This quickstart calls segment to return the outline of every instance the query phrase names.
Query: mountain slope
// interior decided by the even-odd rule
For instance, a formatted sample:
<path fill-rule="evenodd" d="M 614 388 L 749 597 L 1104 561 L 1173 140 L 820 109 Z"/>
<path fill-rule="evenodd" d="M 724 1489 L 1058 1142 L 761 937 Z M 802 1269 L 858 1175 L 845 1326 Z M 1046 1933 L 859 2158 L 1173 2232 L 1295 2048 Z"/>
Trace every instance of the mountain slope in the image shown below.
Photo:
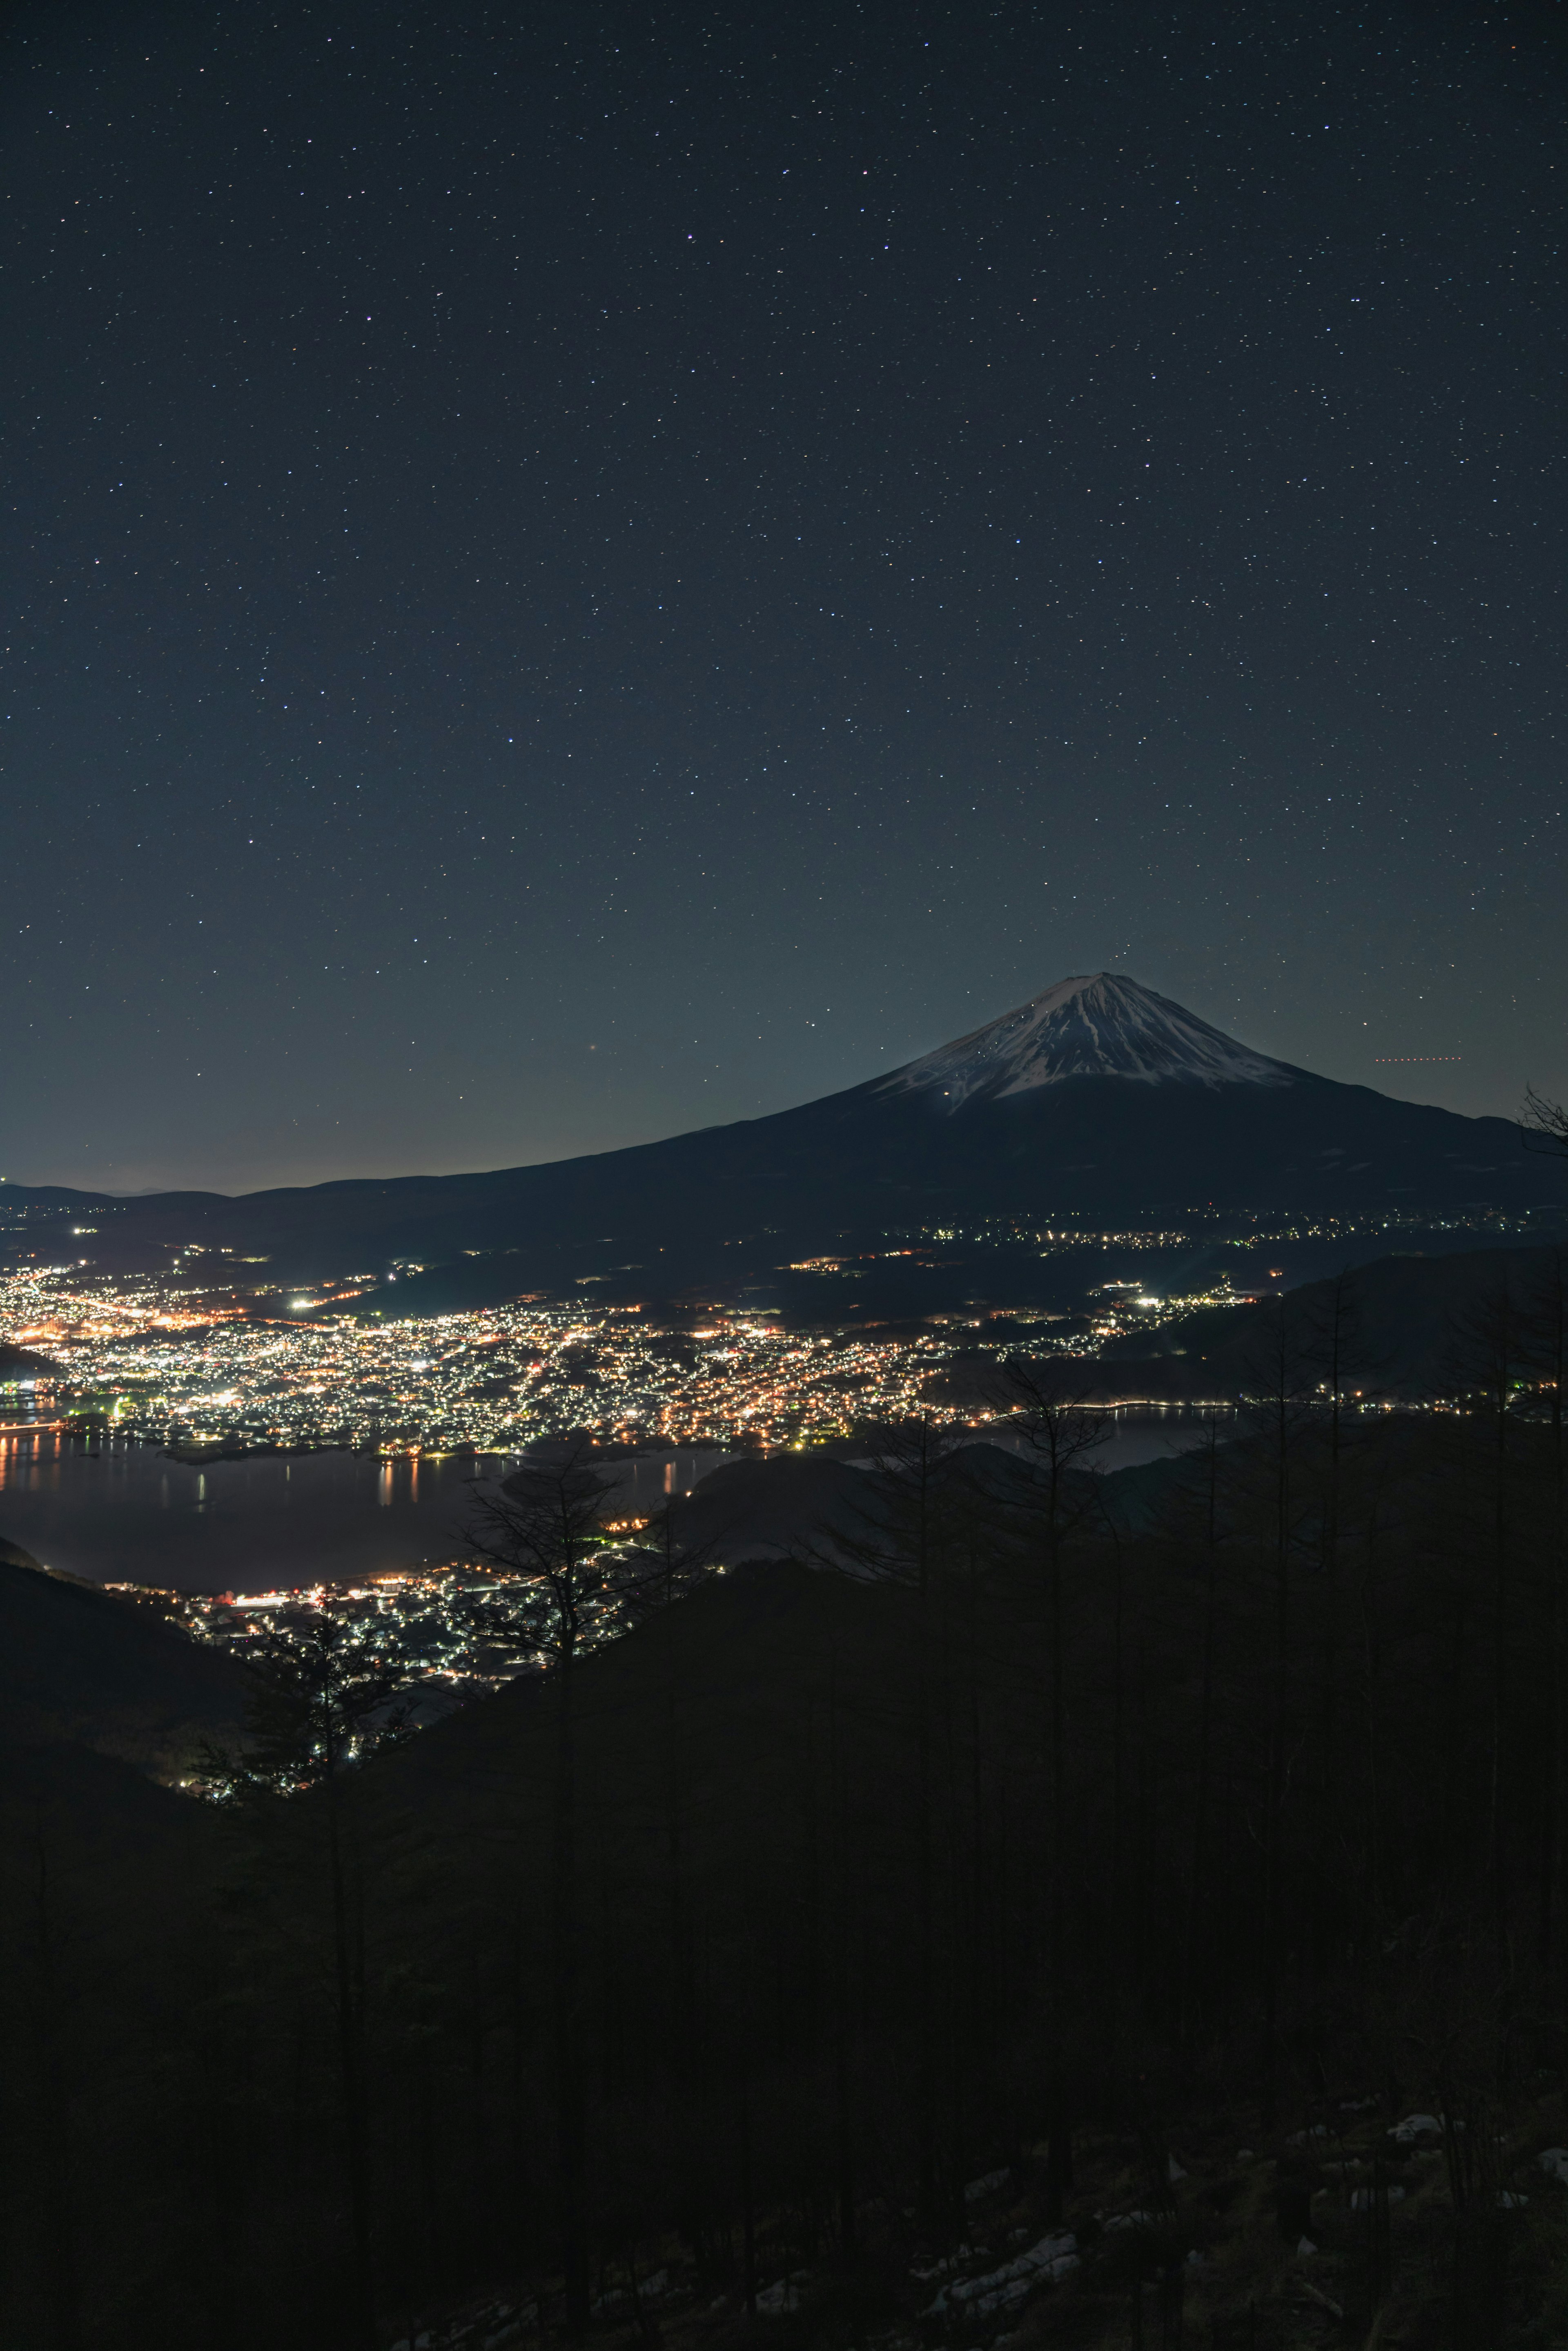
<path fill-rule="evenodd" d="M 1098 973 L 1062 980 L 1019 1008 L 891 1074 L 878 1089 L 884 1093 L 920 1092 L 940 1099 L 950 1113 L 977 1100 L 995 1101 L 1082 1077 L 1114 1077 L 1143 1083 L 1284 1085 L 1309 1079 L 1307 1073 L 1253 1051 L 1172 1001 L 1118 974 Z"/>
<path fill-rule="evenodd" d="M 0 1555 L 0 1729 L 7 1739 L 31 1745 L 73 1744 L 134 1764 L 157 1778 L 175 1773 L 193 1742 L 204 1737 L 232 1744 L 240 1732 L 245 1694 L 244 1676 L 231 1656 L 208 1649 L 126 1601 L 21 1562 L 28 1554 L 6 1543 Z"/>
<path fill-rule="evenodd" d="M 291 1281 L 384 1265 L 396 1257 L 455 1262 L 465 1252 L 494 1252 L 507 1261 L 475 1278 L 477 1296 L 570 1285 L 621 1269 L 664 1290 L 759 1265 L 909 1229 L 1004 1217 L 1117 1224 L 1176 1219 L 1194 1210 L 1351 1215 L 1395 1207 L 1443 1213 L 1478 1203 L 1511 1208 L 1559 1196 L 1555 1174 L 1524 1154 L 1510 1121 L 1469 1118 L 1324 1079 L 1260 1055 L 1124 976 L 1099 973 L 1064 982 L 970 1035 L 862 1086 L 766 1117 L 576 1160 L 483 1174 L 346 1182 L 229 1198 L 204 1193 L 98 1202 L 95 1262 L 105 1268 L 168 1264 L 172 1249 L 192 1243 L 270 1259 L 269 1271 Z"/>

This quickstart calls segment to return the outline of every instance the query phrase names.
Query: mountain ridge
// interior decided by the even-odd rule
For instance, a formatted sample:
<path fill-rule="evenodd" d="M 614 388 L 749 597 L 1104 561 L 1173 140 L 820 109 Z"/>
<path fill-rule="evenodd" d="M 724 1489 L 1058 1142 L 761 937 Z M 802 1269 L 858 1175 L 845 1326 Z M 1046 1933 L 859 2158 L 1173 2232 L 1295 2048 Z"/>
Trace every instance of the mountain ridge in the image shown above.
<path fill-rule="evenodd" d="M 1104 971 L 1066 977 L 1004 1015 L 905 1065 L 878 1082 L 881 1092 L 927 1091 L 947 1102 L 952 1115 L 976 1098 L 997 1100 L 1084 1076 L 1105 1076 L 1142 1083 L 1249 1083 L 1278 1085 L 1312 1081 L 1309 1073 L 1251 1050 L 1174 1001 L 1124 975 Z"/>
<path fill-rule="evenodd" d="M 1560 1185 L 1523 1151 L 1514 1124 L 1401 1101 L 1267 1058 L 1121 974 L 1092 974 L 1064 981 L 979 1029 L 860 1085 L 766 1116 L 549 1164 L 442 1176 L 346 1179 L 237 1196 L 181 1192 L 126 1198 L 6 1186 L 0 1201 L 49 1203 L 61 1224 L 76 1204 L 99 1209 L 92 1259 L 101 1270 L 167 1266 L 176 1248 L 267 1259 L 267 1279 L 298 1281 L 493 1254 L 497 1296 L 632 1275 L 662 1293 L 881 1236 L 1006 1220 L 1116 1225 L 1195 1214 L 1335 1216 L 1523 1207 Z"/>

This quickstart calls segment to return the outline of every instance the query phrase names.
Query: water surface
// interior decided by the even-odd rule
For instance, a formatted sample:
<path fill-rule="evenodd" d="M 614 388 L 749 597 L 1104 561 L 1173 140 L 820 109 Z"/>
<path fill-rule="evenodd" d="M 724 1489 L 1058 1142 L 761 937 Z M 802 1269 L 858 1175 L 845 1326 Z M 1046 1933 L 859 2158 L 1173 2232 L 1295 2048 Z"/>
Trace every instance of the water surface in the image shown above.
<path fill-rule="evenodd" d="M 47 1565 L 96 1581 L 129 1581 L 193 1591 L 249 1591 L 352 1579 L 458 1555 L 475 1481 L 506 1473 L 503 1457 L 381 1457 L 346 1451 L 257 1457 L 191 1467 L 143 1444 L 41 1431 L 0 1433 L 0 1537 L 26 1550 Z M 1096 1465 L 1114 1469 L 1159 1457 L 1197 1441 L 1203 1416 L 1189 1406 L 1126 1407 L 1106 1416 L 1113 1428 Z M 691 1487 L 729 1456 L 717 1449 L 644 1454 L 612 1466 L 623 1489 L 614 1507 L 624 1515 L 641 1515 Z"/>

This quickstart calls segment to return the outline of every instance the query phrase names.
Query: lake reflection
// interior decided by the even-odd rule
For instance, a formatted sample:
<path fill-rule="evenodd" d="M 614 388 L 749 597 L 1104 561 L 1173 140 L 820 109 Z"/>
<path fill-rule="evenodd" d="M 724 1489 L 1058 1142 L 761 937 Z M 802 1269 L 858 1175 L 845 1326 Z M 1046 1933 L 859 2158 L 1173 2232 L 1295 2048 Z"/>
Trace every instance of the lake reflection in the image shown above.
<path fill-rule="evenodd" d="M 0 1535 L 52 1567 L 97 1581 L 131 1581 L 193 1591 L 250 1590 L 349 1580 L 456 1555 L 475 1480 L 504 1474 L 509 1463 L 502 1457 L 390 1457 L 339 1451 L 186 1465 L 144 1445 L 41 1431 L 0 1433 Z M 643 1515 L 691 1487 L 729 1456 L 714 1448 L 643 1455 L 612 1465 L 622 1489 L 613 1507 L 617 1515 Z M 1197 1441 L 1204 1416 L 1189 1407 L 1137 1407 L 1109 1414 L 1113 1431 L 1095 1459 L 1107 1469 L 1156 1458 Z"/>

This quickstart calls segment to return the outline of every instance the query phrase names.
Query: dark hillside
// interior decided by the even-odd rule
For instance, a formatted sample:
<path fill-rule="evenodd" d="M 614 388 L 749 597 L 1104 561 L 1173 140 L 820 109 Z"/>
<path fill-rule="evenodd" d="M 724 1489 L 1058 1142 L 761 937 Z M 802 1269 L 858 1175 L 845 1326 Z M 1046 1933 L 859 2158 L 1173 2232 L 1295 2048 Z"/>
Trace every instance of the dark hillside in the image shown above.
<path fill-rule="evenodd" d="M 379 2350 L 485 2304 L 482 2340 L 507 2341 L 501 2303 L 557 2340 L 580 2255 L 591 2342 L 633 2351 L 632 2273 L 673 2351 L 756 2351 L 746 2298 L 800 2274 L 800 2323 L 768 2339 L 836 2351 L 892 2337 L 982 2351 L 998 2339 L 1126 2351 L 1134 2287 L 1180 2273 L 1187 2340 L 1298 2351 L 1325 2340 L 1324 2295 L 1364 2343 L 1386 2302 L 1385 2337 L 1439 2351 L 1528 2351 L 1552 2341 L 1563 2218 L 1539 2153 L 1566 2144 L 1562 1983 L 1568 1891 L 1561 1753 L 1568 1455 L 1549 1384 L 1513 1377 L 1448 1416 L 1349 1416 L 1312 1391 L 1142 1485 L 1135 1512 L 1080 1472 L 1073 1415 L 1037 1397 L 1035 1468 L 981 1447 L 877 1487 L 882 1543 L 901 1573 L 871 1583 L 779 1560 L 713 1576 L 612 1645 L 506 1689 L 306 1796 L 252 1795 L 222 1822 L 66 1745 L 14 1762 L 5 1893 L 12 2016 L 53 2019 L 50 2064 L 20 2068 L 6 2091 L 5 2218 L 13 2237 L 0 2338 L 92 2351 Z M 365 2149 L 368 2300 L 356 2294 L 348 2146 Z M 1448 2116 L 1451 2167 L 1388 2135 L 1410 2111 Z M 39 2325 L 72 2251 L 73 2335 Z M 1066 2231 L 1074 2267 L 999 2272 Z M 91 2189 L 94 2226 L 69 2244 L 77 2179 Z M 1366 2187 L 1390 2191 L 1386 2233 L 1364 2223 Z"/>
<path fill-rule="evenodd" d="M 727 1462 L 700 1480 L 682 1512 L 682 1541 L 716 1562 L 728 1565 L 766 1558 L 838 1556 L 837 1538 L 857 1536 L 875 1505 L 875 1489 L 862 1469 L 838 1458 L 817 1454 L 795 1455 L 786 1452 L 764 1459 Z"/>
<path fill-rule="evenodd" d="M 219 1852 L 218 1823 L 204 1808 L 153 1783 L 129 1763 L 57 1739 L 35 1747 L 0 1740 L 0 2341 L 29 2351 L 83 2345 L 153 2344 L 159 2326 L 193 2346 L 203 2338 L 192 2309 L 212 2306 L 204 2288 L 222 2241 L 224 2179 L 208 2168 L 211 2106 L 191 2019 L 198 1999 Z M 178 2267 L 162 2251 L 172 2227 L 183 2251 Z"/>
<path fill-rule="evenodd" d="M 1456 1325 L 1499 1297 L 1511 1297 L 1521 1314 L 1564 1253 L 1555 1247 L 1522 1248 L 1473 1250 L 1443 1257 L 1392 1255 L 1355 1268 L 1353 1279 L 1354 1324 L 1348 1341 L 1355 1386 L 1414 1400 L 1451 1390 L 1456 1372 Z M 1102 1358 L 1107 1391 L 1222 1396 L 1241 1392 L 1267 1337 L 1271 1309 L 1266 1304 L 1200 1309 L 1145 1339 L 1136 1333 L 1108 1343 Z M 1327 1309 L 1333 1284 L 1322 1280 L 1287 1292 L 1291 1314 L 1304 1351 Z"/>
<path fill-rule="evenodd" d="M 160 1619 L 96 1588 L 20 1563 L 0 1557 L 0 1720 L 9 1737 L 27 1743 L 72 1741 L 165 1777 L 178 1773 L 195 1739 L 231 1740 L 239 1727 L 244 1683 L 232 1658 L 203 1647 Z"/>

